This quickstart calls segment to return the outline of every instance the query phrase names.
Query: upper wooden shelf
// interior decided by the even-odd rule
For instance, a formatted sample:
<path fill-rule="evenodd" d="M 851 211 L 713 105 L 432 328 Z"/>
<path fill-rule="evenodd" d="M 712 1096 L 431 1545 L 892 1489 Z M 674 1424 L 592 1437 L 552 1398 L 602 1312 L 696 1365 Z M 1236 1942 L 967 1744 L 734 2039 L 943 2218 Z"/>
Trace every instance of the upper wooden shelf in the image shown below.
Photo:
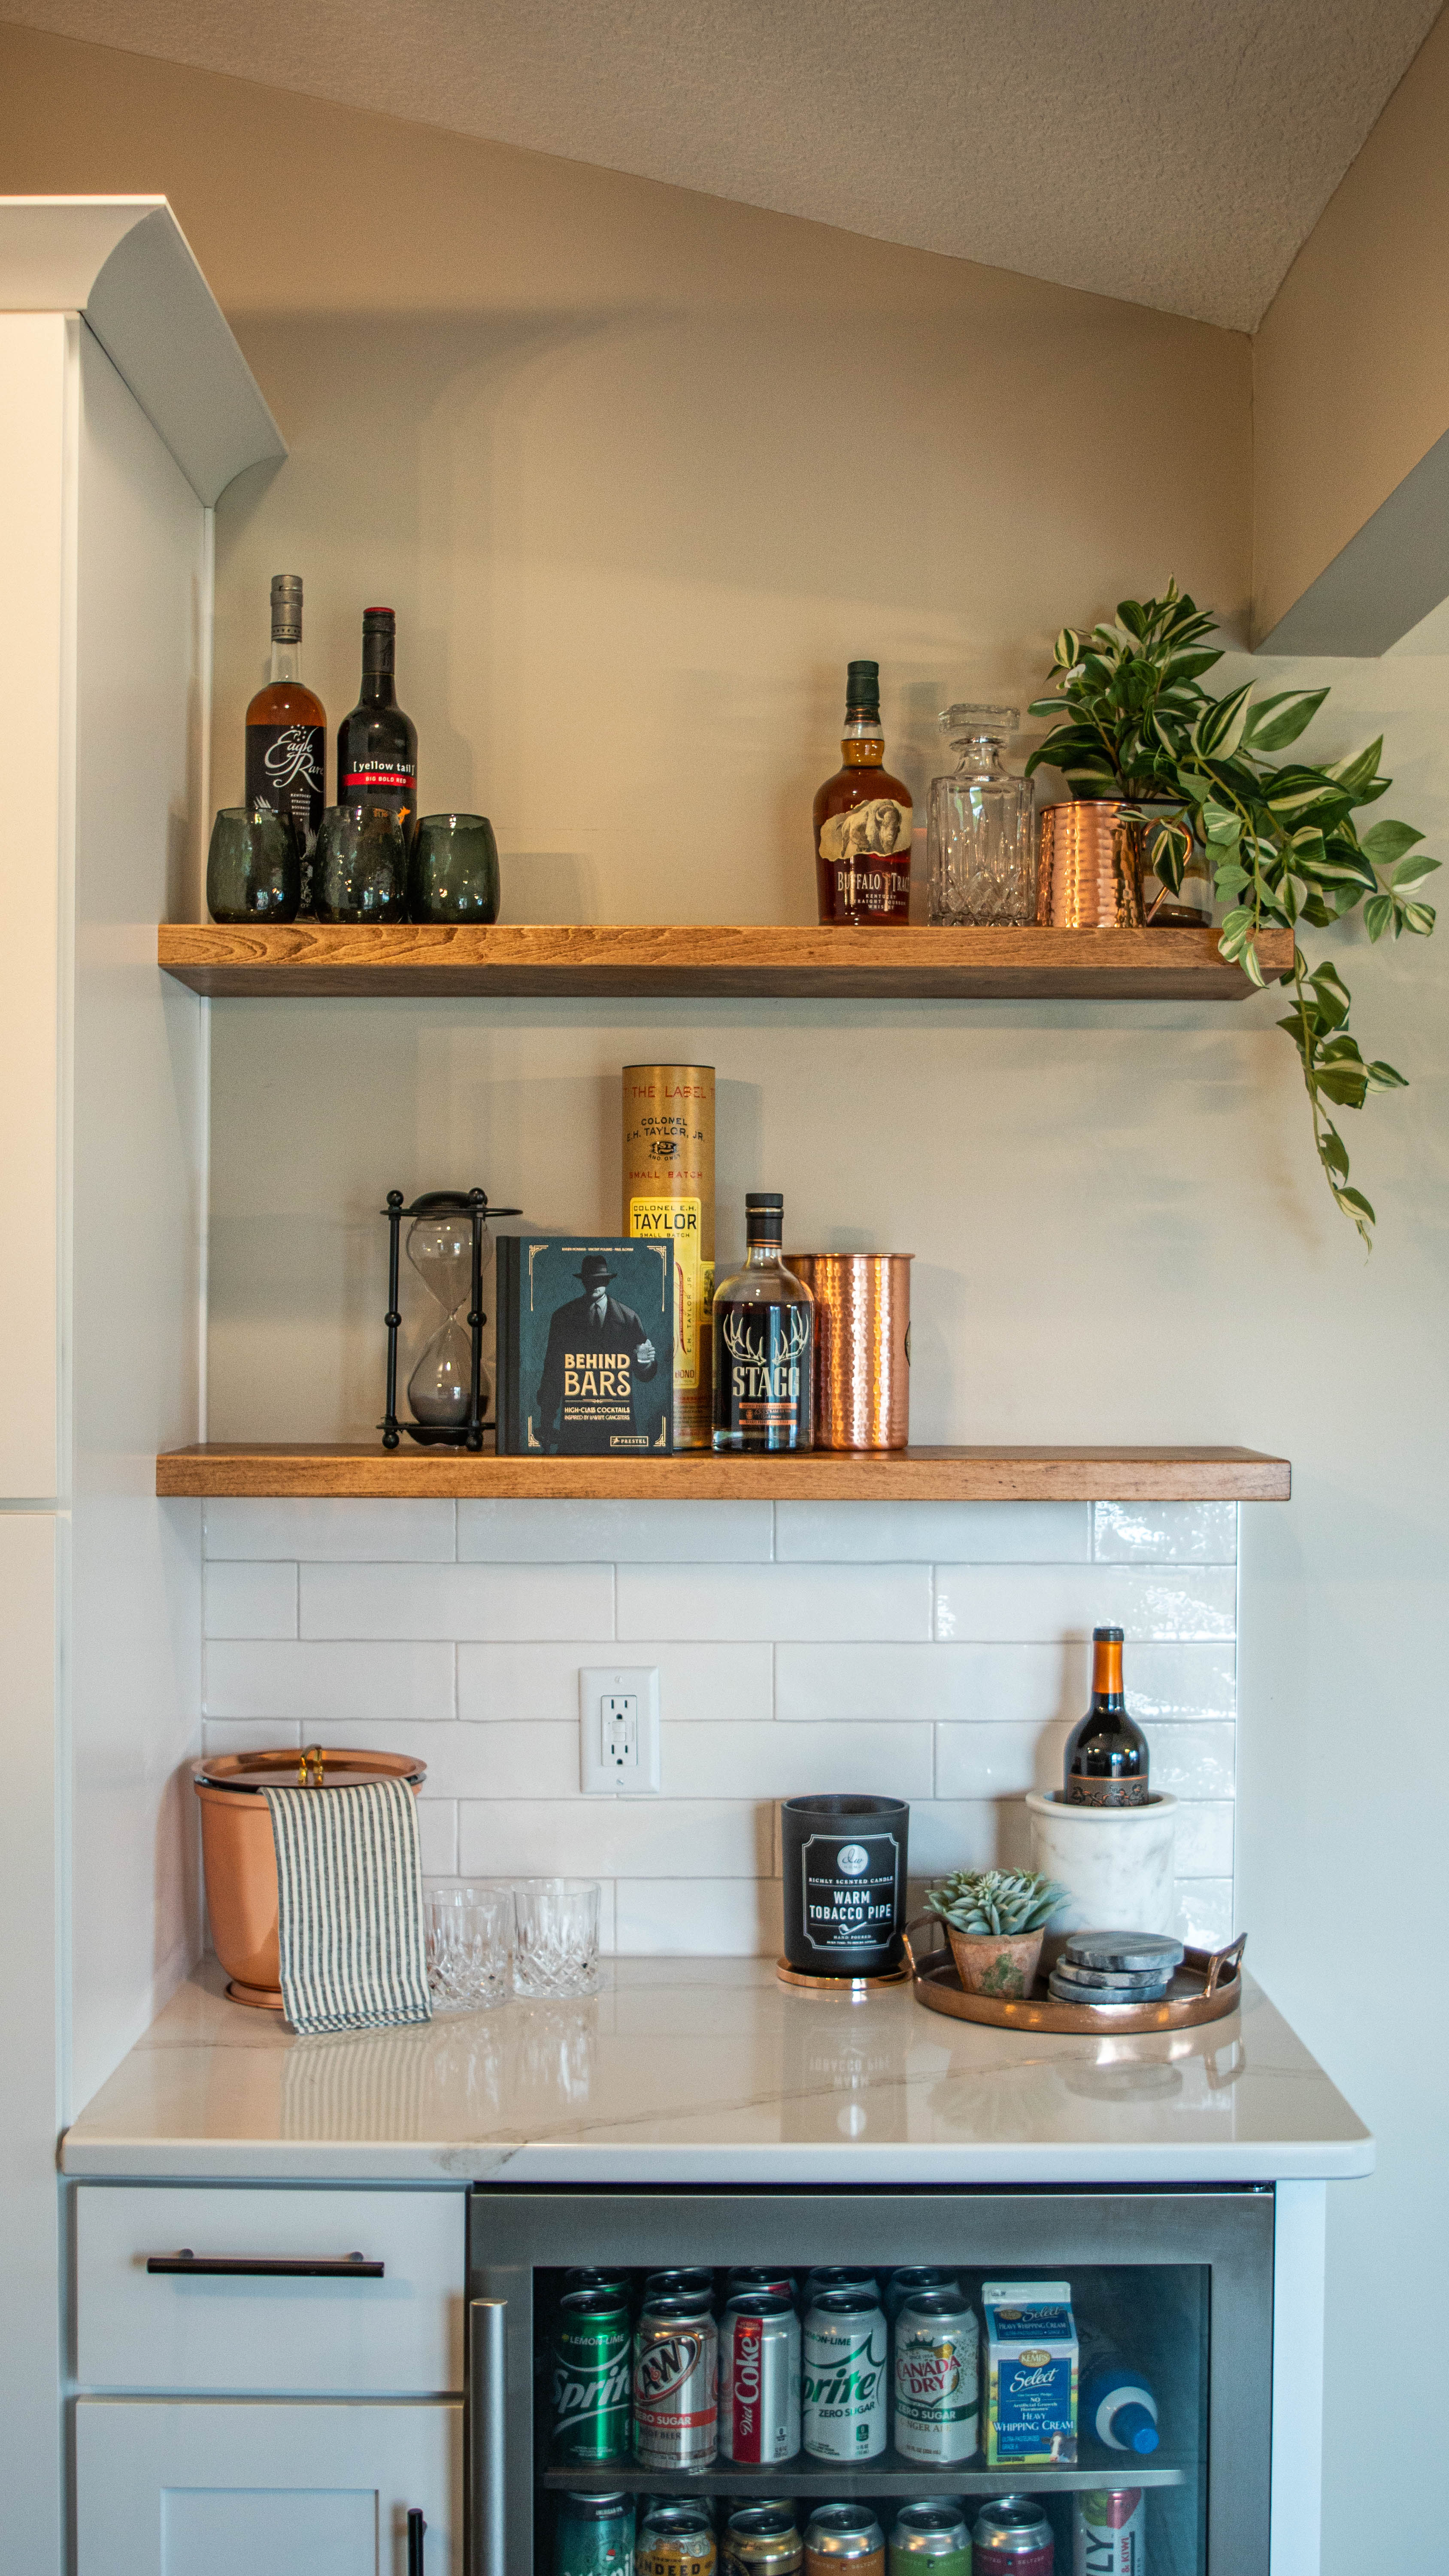
<path fill-rule="evenodd" d="M 773 997 L 819 999 L 1113 999 L 1242 1000 L 1253 989 L 1244 972 L 1220 959 L 1213 930 L 894 929 L 875 931 L 830 927 L 497 925 L 485 928 L 420 925 L 338 926 L 307 921 L 284 926 L 162 925 L 158 937 L 159 965 L 197 993 L 217 997 L 448 996 Z M 1292 934 L 1273 930 L 1259 940 L 1260 961 L 1269 978 L 1292 968 Z"/>
<path fill-rule="evenodd" d="M 655 1458 L 525 1458 L 418 1449 L 406 1442 L 396 1453 L 363 1446 L 209 1444 L 162 1453 L 156 1461 L 156 1491 L 164 1497 L 317 1497 L 660 1500 L 944 1500 L 1283 1501 L 1290 1496 L 1290 1465 L 1282 1458 L 1235 1447 L 917 1447 L 898 1452 L 828 1453 L 745 1458 L 693 1453 Z"/>

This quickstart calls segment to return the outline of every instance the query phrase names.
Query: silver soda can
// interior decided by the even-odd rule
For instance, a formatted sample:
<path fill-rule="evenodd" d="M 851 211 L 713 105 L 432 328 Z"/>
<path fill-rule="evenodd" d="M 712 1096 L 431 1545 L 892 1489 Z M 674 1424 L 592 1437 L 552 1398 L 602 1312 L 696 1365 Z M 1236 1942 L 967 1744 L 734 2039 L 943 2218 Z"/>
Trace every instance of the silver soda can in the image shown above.
<path fill-rule="evenodd" d="M 902 2459 L 938 2467 L 965 2461 L 976 2455 L 979 2438 L 979 2328 L 976 2315 L 957 2289 L 921 2289 L 902 2307 L 895 2325 L 894 2444 Z"/>
<path fill-rule="evenodd" d="M 721 2576 L 799 2576 L 803 2560 L 803 2545 L 792 2505 L 786 2501 L 741 2507 L 730 2514 L 723 2542 Z"/>
<path fill-rule="evenodd" d="M 716 2576 L 717 2547 L 709 2508 L 702 2502 L 659 2499 L 648 2506 L 641 2519 L 636 2543 L 634 2576 Z"/>
<path fill-rule="evenodd" d="M 893 2324 L 905 2301 L 921 2290 L 958 2287 L 957 2276 L 946 2268 L 920 2266 L 899 2268 L 889 2274 L 884 2292 L 883 2303 L 888 2320 Z"/>
<path fill-rule="evenodd" d="M 713 2319 L 694 2296 L 684 2295 L 646 2297 L 634 2343 L 633 2391 L 635 2456 L 641 2464 L 664 2469 L 694 2469 L 712 2464 L 717 2453 L 717 2330 Z"/>
<path fill-rule="evenodd" d="M 745 2464 L 765 2465 L 792 2459 L 800 2449 L 800 2326 L 792 2302 L 787 2297 L 745 2292 L 729 2299 L 721 2322 L 719 2384 L 720 2450 L 723 2457 Z"/>
<path fill-rule="evenodd" d="M 814 2267 L 807 2273 L 805 2285 L 805 2303 L 807 2310 L 818 2291 L 830 2289 L 865 2287 L 872 2288 L 878 2287 L 875 2274 L 867 2268 L 842 2266 Z"/>
<path fill-rule="evenodd" d="M 804 2321 L 802 2359 L 802 2429 L 805 2450 L 815 2458 L 841 2462 L 873 2459 L 885 2451 L 887 2439 L 888 2327 L 874 2286 L 818 2291 Z"/>
<path fill-rule="evenodd" d="M 1052 2525 L 1030 2496 L 1008 2495 L 984 2504 L 973 2530 L 973 2576 L 1054 2576 L 1054 2543 Z"/>
<path fill-rule="evenodd" d="M 785 2297 L 794 2303 L 796 2283 L 788 2273 L 772 2271 L 764 2267 L 736 2267 L 729 2272 L 727 2295 L 732 2298 L 743 2292 Z"/>
<path fill-rule="evenodd" d="M 1074 2576 L 1146 2576 L 1146 2497 L 1141 2489 L 1123 2488 L 1079 2492 L 1075 2502 L 1074 2529 Z"/>
<path fill-rule="evenodd" d="M 688 2294 L 712 2307 L 714 2294 L 714 2274 L 706 2266 L 656 2271 L 646 2276 L 644 2288 L 645 2299 L 651 2299 L 657 2296 Z"/>
<path fill-rule="evenodd" d="M 804 2549 L 804 2576 L 885 2576 L 885 2546 L 882 2531 L 869 2504 L 827 2503 L 814 2509 L 806 2530 Z"/>
<path fill-rule="evenodd" d="M 889 2576 L 971 2576 L 971 2545 L 969 2532 L 960 2503 L 946 2499 L 902 2505 L 889 2540 Z"/>

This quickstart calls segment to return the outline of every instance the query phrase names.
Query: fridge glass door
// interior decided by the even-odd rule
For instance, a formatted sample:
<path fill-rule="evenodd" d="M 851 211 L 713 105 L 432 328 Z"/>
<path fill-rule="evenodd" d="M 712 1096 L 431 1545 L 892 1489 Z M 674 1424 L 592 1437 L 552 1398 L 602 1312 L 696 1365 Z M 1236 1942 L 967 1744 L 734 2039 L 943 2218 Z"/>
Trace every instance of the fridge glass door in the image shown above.
<path fill-rule="evenodd" d="M 479 2189 L 471 2202 L 475 2576 L 1149 2576 L 1267 2576 L 1272 2193 L 969 2191 L 538 2192 Z"/>

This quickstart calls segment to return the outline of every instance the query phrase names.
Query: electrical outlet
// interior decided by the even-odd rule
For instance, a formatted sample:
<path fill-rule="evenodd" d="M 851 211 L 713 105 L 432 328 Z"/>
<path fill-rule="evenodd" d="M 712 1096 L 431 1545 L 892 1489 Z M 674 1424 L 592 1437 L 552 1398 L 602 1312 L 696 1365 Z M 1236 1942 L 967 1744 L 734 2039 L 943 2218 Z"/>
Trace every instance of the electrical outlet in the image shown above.
<path fill-rule="evenodd" d="M 660 1786 L 660 1749 L 658 1668 L 580 1668 L 581 1784 L 584 1793 L 626 1795 L 657 1794 Z"/>

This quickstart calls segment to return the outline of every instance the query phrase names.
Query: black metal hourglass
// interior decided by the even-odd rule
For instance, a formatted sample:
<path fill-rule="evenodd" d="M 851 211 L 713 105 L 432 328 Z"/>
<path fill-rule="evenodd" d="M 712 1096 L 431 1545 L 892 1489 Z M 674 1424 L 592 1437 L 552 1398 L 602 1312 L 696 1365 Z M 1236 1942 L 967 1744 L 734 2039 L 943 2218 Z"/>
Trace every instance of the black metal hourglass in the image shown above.
<path fill-rule="evenodd" d="M 397 1449 L 403 1429 L 419 1444 L 481 1450 L 491 1385 L 482 1363 L 483 1280 L 494 1254 L 486 1192 L 477 1187 L 469 1192 L 437 1191 L 423 1194 L 409 1207 L 400 1191 L 389 1191 L 385 1213 L 389 1223 L 386 1406 L 382 1428 L 384 1449 Z M 441 1320 L 424 1347 L 408 1380 L 407 1401 L 413 1419 L 398 1422 L 397 1385 L 401 1227 L 409 1219 L 406 1251 L 412 1266 L 441 1311 Z M 518 1215 L 518 1209 L 500 1209 L 494 1215 Z M 466 1326 L 459 1317 L 467 1301 Z"/>

